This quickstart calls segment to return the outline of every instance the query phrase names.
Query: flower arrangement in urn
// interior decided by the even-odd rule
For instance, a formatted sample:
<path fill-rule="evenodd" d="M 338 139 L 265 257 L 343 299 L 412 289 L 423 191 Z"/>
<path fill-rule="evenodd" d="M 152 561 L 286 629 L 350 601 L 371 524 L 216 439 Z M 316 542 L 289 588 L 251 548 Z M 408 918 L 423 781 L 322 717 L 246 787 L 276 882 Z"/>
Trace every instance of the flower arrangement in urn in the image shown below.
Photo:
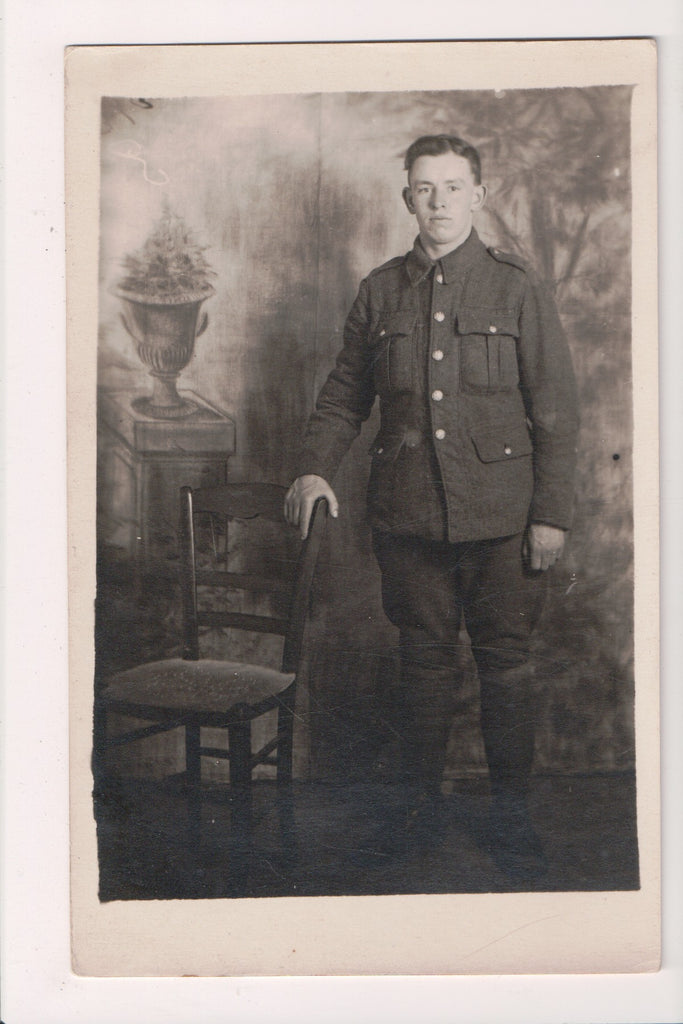
<path fill-rule="evenodd" d="M 156 418 L 178 418 L 192 413 L 197 405 L 177 394 L 176 379 L 192 357 L 196 338 L 204 332 L 208 323 L 207 313 L 200 319 L 200 305 L 215 292 L 210 280 L 215 274 L 204 256 L 205 248 L 197 243 L 183 220 L 166 205 L 142 248 L 125 256 L 123 263 L 125 273 L 112 290 L 121 299 L 124 311 L 121 318 L 126 329 L 135 342 L 140 359 L 148 368 L 153 380 L 152 396 L 138 399 L 133 403 L 139 411 Z"/>

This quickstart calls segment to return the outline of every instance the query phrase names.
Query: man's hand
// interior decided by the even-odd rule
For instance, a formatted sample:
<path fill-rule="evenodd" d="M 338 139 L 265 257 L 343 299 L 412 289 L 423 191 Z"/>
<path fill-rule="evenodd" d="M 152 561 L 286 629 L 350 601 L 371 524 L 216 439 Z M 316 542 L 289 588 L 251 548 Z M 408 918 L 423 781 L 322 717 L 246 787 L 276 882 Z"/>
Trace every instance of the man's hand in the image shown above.
<path fill-rule="evenodd" d="M 327 499 L 331 516 L 335 518 L 338 516 L 338 502 L 335 494 L 331 487 L 323 478 L 316 475 L 304 475 L 295 479 L 285 497 L 284 511 L 286 520 L 289 524 L 300 529 L 302 540 L 306 539 L 313 507 L 318 498 L 323 497 Z"/>
<path fill-rule="evenodd" d="M 523 553 L 531 569 L 545 571 L 555 563 L 561 556 L 565 542 L 565 530 L 548 525 L 539 523 L 533 523 L 529 526 L 525 540 Z"/>

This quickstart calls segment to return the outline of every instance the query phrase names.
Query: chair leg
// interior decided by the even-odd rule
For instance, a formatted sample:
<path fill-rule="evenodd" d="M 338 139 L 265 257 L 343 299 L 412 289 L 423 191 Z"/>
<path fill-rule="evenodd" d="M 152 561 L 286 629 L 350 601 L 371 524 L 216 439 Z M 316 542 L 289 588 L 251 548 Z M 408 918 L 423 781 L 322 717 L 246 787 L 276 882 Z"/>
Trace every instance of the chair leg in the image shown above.
<path fill-rule="evenodd" d="M 186 722 L 185 729 L 185 752 L 188 808 L 188 824 L 191 846 L 198 847 L 201 841 L 201 768 L 200 745 L 200 728 L 196 719 Z"/>
<path fill-rule="evenodd" d="M 235 722 L 228 727 L 230 762 L 230 783 L 234 786 L 241 786 L 249 784 L 251 780 L 251 724 L 249 720 Z"/>
<path fill-rule="evenodd" d="M 280 837 L 282 861 L 286 870 L 290 871 L 296 866 L 298 855 L 298 841 L 294 808 L 294 796 L 292 783 L 280 783 L 277 787 L 277 798 L 278 820 Z"/>
<path fill-rule="evenodd" d="M 294 710 L 288 699 L 282 702 L 278 710 L 277 738 L 278 742 L 277 751 L 277 784 L 290 784 L 292 780 L 293 766 L 293 742 Z"/>
<path fill-rule="evenodd" d="M 278 737 L 277 758 L 277 799 L 280 834 L 285 867 L 291 869 L 297 862 L 297 839 L 294 810 L 293 787 L 293 739 L 294 713 L 293 702 L 287 697 L 279 706 L 277 732 Z"/>
<path fill-rule="evenodd" d="M 248 882 L 253 856 L 251 766 L 251 722 L 247 720 L 233 723 L 228 728 L 230 759 L 231 808 L 229 849 L 231 882 L 236 895 L 243 894 Z"/>

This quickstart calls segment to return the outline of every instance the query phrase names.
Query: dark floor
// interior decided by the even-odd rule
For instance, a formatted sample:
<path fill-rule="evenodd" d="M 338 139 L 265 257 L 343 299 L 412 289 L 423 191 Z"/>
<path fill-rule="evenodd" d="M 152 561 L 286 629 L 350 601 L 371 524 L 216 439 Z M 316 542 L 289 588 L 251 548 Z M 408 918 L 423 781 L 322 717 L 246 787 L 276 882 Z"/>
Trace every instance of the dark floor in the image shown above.
<path fill-rule="evenodd" d="M 511 880 L 496 867 L 481 839 L 488 803 L 486 783 L 481 779 L 455 782 L 443 805 L 443 841 L 411 850 L 391 861 L 374 862 L 372 845 L 377 835 L 376 823 L 393 796 L 388 783 L 374 785 L 298 782 L 293 789 L 296 848 L 291 847 L 292 830 L 280 830 L 273 782 L 259 782 L 254 785 L 253 830 L 250 842 L 230 827 L 230 787 L 208 790 L 204 803 L 201 849 L 188 842 L 184 801 L 172 784 L 122 782 L 99 803 L 98 824 L 101 900 L 192 898 L 363 895 L 545 891 L 631 890 L 639 887 L 635 811 L 635 782 L 631 773 L 594 776 L 547 776 L 535 778 L 530 802 L 534 823 L 544 845 L 549 867 L 546 876 L 532 883 Z"/>
<path fill-rule="evenodd" d="M 230 825 L 232 804 L 229 786 L 216 786 L 205 794 L 201 848 L 188 841 L 186 806 L 177 784 L 127 781 L 116 783 L 96 802 L 101 900 L 321 895 L 626 890 L 639 888 L 634 776 L 631 772 L 585 775 L 543 775 L 534 777 L 530 803 L 534 825 L 544 844 L 548 862 L 548 874 L 534 883 L 511 880 L 493 862 L 483 835 L 488 807 L 488 787 L 485 777 L 451 782 L 442 810 L 443 834 L 441 843 L 414 848 L 390 862 L 373 856 L 380 821 L 395 797 L 389 781 L 369 782 L 381 737 L 374 733 L 377 721 L 365 690 L 351 693 L 341 676 L 337 683 L 346 687 L 339 707 L 311 719 L 312 762 L 321 781 L 295 783 L 293 797 L 294 829 L 281 830 L 273 782 L 254 783 L 253 828 L 250 839 Z M 177 653 L 178 633 L 177 595 L 166 579 L 133 593 L 130 580 L 108 564 L 99 581 L 96 649 L 99 674 Z M 330 765 L 336 766 L 334 779 L 326 776 Z"/>

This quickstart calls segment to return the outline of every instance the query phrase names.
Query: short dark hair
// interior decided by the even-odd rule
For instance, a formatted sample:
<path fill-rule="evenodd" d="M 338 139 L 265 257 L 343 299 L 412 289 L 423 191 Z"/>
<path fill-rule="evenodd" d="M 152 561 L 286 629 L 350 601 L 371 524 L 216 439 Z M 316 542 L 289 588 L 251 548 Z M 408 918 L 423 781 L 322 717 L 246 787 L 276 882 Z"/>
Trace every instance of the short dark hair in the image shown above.
<path fill-rule="evenodd" d="M 455 135 L 439 134 L 421 136 L 411 144 L 406 152 L 404 165 L 409 177 L 413 165 L 418 158 L 425 155 L 434 156 L 443 154 L 451 151 L 467 160 L 476 184 L 481 185 L 481 160 L 478 152 L 472 145 Z"/>

